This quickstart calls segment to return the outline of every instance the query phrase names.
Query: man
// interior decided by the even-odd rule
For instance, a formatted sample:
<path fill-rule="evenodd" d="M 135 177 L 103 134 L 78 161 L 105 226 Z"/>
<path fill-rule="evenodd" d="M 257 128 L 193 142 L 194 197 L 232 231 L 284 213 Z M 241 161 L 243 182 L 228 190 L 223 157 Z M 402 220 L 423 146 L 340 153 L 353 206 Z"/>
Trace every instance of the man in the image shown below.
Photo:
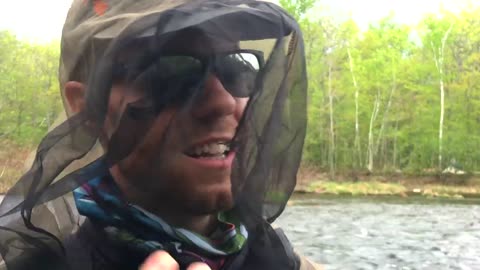
<path fill-rule="evenodd" d="M 292 18 L 274 4 L 252 0 L 210 1 L 134 0 L 99 1 L 74 0 L 63 29 L 60 68 L 60 83 L 68 120 L 50 132 L 41 143 L 32 169 L 10 190 L 0 208 L 0 250 L 8 269 L 191 269 L 313 269 L 314 265 L 294 253 L 289 242 L 279 230 L 273 230 L 270 224 L 282 211 L 294 187 L 305 134 L 306 116 L 306 78 L 301 33 Z"/>

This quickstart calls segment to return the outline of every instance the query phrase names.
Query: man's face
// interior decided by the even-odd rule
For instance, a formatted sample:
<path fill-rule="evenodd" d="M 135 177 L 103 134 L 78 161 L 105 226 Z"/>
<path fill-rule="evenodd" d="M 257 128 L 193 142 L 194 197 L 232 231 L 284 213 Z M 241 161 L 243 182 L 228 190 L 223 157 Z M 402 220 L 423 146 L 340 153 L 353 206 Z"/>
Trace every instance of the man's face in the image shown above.
<path fill-rule="evenodd" d="M 105 129 L 110 141 L 108 152 L 115 152 L 117 148 L 134 145 L 131 152 L 112 167 L 112 175 L 128 195 L 130 188 L 138 190 L 143 197 L 139 199 L 145 204 L 162 205 L 196 214 L 207 214 L 232 207 L 231 181 L 230 177 L 235 150 L 229 149 L 249 98 L 232 96 L 214 71 L 207 75 L 203 90 L 197 95 L 181 104 L 172 104 L 165 107 L 160 112 L 149 117 L 130 117 L 125 114 L 150 106 L 151 102 L 141 87 L 123 83 L 116 83 L 112 87 Z M 166 48 L 176 53 L 189 54 L 211 54 L 235 51 L 237 44 L 208 39 L 201 35 L 194 35 L 190 33 L 175 38 Z M 163 91 L 162 86 L 158 85 L 157 91 Z"/>

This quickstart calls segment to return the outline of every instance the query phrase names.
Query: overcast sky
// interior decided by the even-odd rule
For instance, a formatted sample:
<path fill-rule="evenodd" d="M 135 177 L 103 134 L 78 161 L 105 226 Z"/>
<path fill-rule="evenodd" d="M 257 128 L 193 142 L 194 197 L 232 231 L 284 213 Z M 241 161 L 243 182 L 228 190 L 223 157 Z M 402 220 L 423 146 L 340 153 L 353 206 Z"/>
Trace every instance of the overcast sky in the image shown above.
<path fill-rule="evenodd" d="M 439 14 L 441 9 L 444 9 L 456 13 L 466 9 L 471 5 L 480 6 L 480 0 L 319 0 L 321 13 L 337 18 L 339 21 L 353 18 L 362 30 L 366 30 L 369 24 L 377 21 L 387 16 L 393 11 L 395 21 L 403 24 L 414 25 L 418 24 L 425 15 L 430 13 Z"/>
<path fill-rule="evenodd" d="M 362 29 L 366 29 L 368 24 L 388 15 L 393 10 L 397 22 L 411 24 L 417 24 L 423 16 L 428 13 L 438 13 L 441 7 L 456 12 L 461 9 L 466 7 L 468 2 L 474 3 L 480 6 L 480 0 L 318 0 L 320 5 L 321 14 L 327 14 L 339 20 L 340 21 L 352 17 Z M 70 4 L 72 0 L 0 0 L 0 30 L 8 29 L 14 32 L 20 38 L 38 42 L 47 42 L 60 37 L 63 23 Z M 312 15 L 320 14 L 320 11 L 314 11 Z"/>

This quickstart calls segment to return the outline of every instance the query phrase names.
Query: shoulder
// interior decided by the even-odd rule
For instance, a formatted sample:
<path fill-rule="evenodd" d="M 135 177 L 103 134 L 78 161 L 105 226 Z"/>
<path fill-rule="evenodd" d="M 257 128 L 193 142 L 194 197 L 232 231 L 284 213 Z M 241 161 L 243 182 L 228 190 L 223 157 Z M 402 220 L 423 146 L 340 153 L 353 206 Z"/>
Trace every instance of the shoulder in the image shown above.
<path fill-rule="evenodd" d="M 87 219 L 80 227 L 76 233 L 71 235 L 64 243 L 67 259 L 71 270 L 113 270 L 134 269 L 138 269 L 139 265 L 144 261 L 145 257 L 141 256 L 136 256 L 127 248 L 116 245 L 107 239 L 104 233 L 96 227 Z"/>
<path fill-rule="evenodd" d="M 299 270 L 324 270 L 324 268 L 320 265 L 311 261 L 304 256 L 297 254 L 297 255 L 300 260 L 300 265 Z"/>
<path fill-rule="evenodd" d="M 284 245 L 289 246 L 289 252 L 286 253 L 294 254 L 293 255 L 293 256 L 297 262 L 298 269 L 301 270 L 323 270 L 324 268 L 320 265 L 308 259 L 304 256 L 301 255 L 296 252 L 290 242 L 287 238 L 284 232 L 281 228 L 278 227 L 274 228 L 274 229 L 276 233 L 281 240 L 284 244 Z"/>
<path fill-rule="evenodd" d="M 83 222 L 76 232 L 68 236 L 63 243 L 68 264 L 69 264 L 69 270 L 83 270 L 106 269 L 111 269 L 108 264 L 105 263 L 105 255 L 108 255 L 108 252 L 103 252 L 102 243 L 105 242 L 102 236 L 88 219 Z"/>
<path fill-rule="evenodd" d="M 69 264 L 71 270 L 76 270 L 82 269 L 87 270 L 91 269 L 91 258 L 92 248 L 84 238 L 84 236 L 81 232 L 82 228 L 77 232 L 69 236 L 64 240 L 63 244 L 65 249 L 67 260 Z"/>

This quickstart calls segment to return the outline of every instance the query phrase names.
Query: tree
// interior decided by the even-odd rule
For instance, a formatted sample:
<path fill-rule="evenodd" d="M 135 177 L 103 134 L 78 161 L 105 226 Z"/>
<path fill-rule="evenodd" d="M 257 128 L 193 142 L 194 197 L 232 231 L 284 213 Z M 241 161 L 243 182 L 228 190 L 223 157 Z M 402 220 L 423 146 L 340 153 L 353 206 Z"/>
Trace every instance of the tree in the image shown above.
<path fill-rule="evenodd" d="M 38 45 L 32 44 L 18 40 L 13 34 L 3 31 L 0 35 L 0 129 L 0 139 L 14 141 L 19 143 L 36 144 L 52 123 L 55 116 L 60 110 L 60 103 L 57 76 L 59 52 L 57 43 Z"/>
<path fill-rule="evenodd" d="M 279 2 L 282 7 L 299 22 L 302 23 L 305 18 L 305 16 L 309 9 L 311 9 L 315 4 L 316 0 L 280 0 Z"/>

